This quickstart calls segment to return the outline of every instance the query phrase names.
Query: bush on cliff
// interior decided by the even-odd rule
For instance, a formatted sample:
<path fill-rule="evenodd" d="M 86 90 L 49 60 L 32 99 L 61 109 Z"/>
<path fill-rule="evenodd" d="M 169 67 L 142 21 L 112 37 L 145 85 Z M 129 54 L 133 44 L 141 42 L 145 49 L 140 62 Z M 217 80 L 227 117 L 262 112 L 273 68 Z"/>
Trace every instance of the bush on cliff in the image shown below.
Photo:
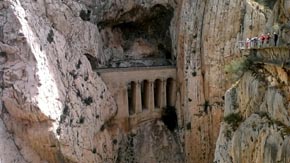
<path fill-rule="evenodd" d="M 241 113 L 232 113 L 224 117 L 224 121 L 231 126 L 234 131 L 238 128 L 240 124 L 243 120 L 243 117 L 239 114 Z"/>
<path fill-rule="evenodd" d="M 228 74 L 230 75 L 229 78 L 231 81 L 235 81 L 239 79 L 244 73 L 245 72 L 250 69 L 252 62 L 251 64 L 250 60 L 245 57 L 243 57 L 236 59 L 232 60 L 229 64 L 225 65 L 224 71 L 225 69 L 226 74 Z"/>

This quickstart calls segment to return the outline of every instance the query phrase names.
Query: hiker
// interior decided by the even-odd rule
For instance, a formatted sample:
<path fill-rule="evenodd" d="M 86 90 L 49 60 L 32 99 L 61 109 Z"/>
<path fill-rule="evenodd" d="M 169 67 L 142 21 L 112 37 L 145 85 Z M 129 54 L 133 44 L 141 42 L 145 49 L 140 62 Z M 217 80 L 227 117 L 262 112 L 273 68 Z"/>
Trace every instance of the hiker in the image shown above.
<path fill-rule="evenodd" d="M 266 45 L 267 43 L 269 47 L 269 42 L 271 37 L 269 32 L 265 37 L 266 43 Z"/>
<path fill-rule="evenodd" d="M 263 46 L 265 39 L 265 35 L 263 34 L 262 33 L 259 39 L 260 41 L 260 47 Z"/>
<path fill-rule="evenodd" d="M 251 37 L 251 42 L 253 42 L 253 47 L 257 47 L 258 43 L 258 37 L 253 37 L 252 39 Z"/>
<path fill-rule="evenodd" d="M 278 36 L 278 35 L 275 31 L 273 35 L 274 35 L 274 42 L 275 46 L 277 46 Z"/>
<path fill-rule="evenodd" d="M 247 49 L 250 48 L 250 39 L 248 37 L 246 40 L 246 47 Z"/>

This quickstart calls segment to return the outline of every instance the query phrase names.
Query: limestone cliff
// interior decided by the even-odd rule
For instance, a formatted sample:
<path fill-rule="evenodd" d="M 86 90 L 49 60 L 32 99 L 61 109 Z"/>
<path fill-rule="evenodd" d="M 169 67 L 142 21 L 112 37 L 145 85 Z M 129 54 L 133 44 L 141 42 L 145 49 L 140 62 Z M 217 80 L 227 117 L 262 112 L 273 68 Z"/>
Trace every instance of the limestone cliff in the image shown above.
<path fill-rule="evenodd" d="M 117 110 L 116 102 L 107 87 L 98 74 L 94 70 L 99 67 L 108 66 L 114 59 L 123 57 L 116 54 L 137 58 L 149 55 L 158 58 L 158 54 L 164 57 L 171 51 L 171 43 L 169 29 L 175 3 L 166 1 L 162 2 L 125 2 L 105 1 L 35 0 L 5 0 L 0 2 L 0 55 L 1 103 L 0 112 L 1 116 L 0 127 L 0 158 L 1 162 L 114 162 L 118 161 L 127 162 L 127 157 L 120 153 L 129 145 L 125 142 L 131 139 L 131 134 L 122 130 L 117 124 L 113 123 Z M 137 145 L 131 147 L 134 156 L 132 161 L 145 162 L 150 158 L 156 162 L 166 162 L 170 160 L 180 162 L 184 159 L 178 135 L 169 131 L 157 118 L 154 122 L 148 122 L 137 131 Z M 122 25 L 113 28 L 118 28 L 117 33 L 109 33 L 115 24 L 113 18 L 132 11 L 128 16 L 120 16 L 119 24 L 123 19 L 132 21 L 137 19 L 141 21 L 144 17 L 150 20 L 155 18 L 154 14 L 163 14 L 167 19 L 162 24 L 169 30 L 157 29 L 150 23 L 145 27 L 155 28 L 155 34 L 160 32 L 164 42 L 156 37 L 152 40 L 142 40 L 137 37 L 129 38 L 120 45 L 117 39 L 118 33 L 131 34 Z M 151 141 L 147 142 L 145 137 L 150 136 L 150 132 L 154 133 Z M 147 155 L 147 150 L 156 151 L 154 155 Z M 157 5 L 152 14 L 149 9 Z M 138 28 L 133 27 L 133 32 L 138 32 Z M 139 143 L 145 143 L 144 147 L 140 148 Z M 135 13 L 136 8 L 137 18 L 131 15 Z M 124 50 L 124 54 L 115 49 Z M 139 24 L 140 29 L 143 24 Z"/>
<path fill-rule="evenodd" d="M 84 21 L 78 16 L 84 5 L 71 1 L 45 1 L 23 0 L 9 1 L 0 1 L 1 11 L 0 45 L 1 53 L 1 100 L 3 104 L 1 108 L 1 135 L 1 142 L 7 140 L 1 148 L 0 157 L 3 162 L 9 162 L 14 159 L 18 162 L 103 162 L 104 158 L 114 160 L 115 154 L 112 139 L 107 130 L 100 130 L 104 124 L 116 113 L 116 106 L 106 87 L 100 78 L 94 73 L 88 60 L 84 54 L 89 53 L 96 56 L 100 55 L 100 49 L 99 32 L 94 24 Z M 2 148 L 10 149 L 12 153 L 7 155 L 7 151 Z"/>
<path fill-rule="evenodd" d="M 256 55 L 264 56 L 268 60 L 272 60 L 271 64 L 264 59 L 263 62 L 259 59 L 247 70 L 239 81 L 232 88 L 227 91 L 225 98 L 225 105 L 224 118 L 217 143 L 215 155 L 215 162 L 233 163 L 240 162 L 251 162 L 260 163 L 281 162 L 286 163 L 290 161 L 289 154 L 289 109 L 290 105 L 289 98 L 289 68 L 283 67 L 283 62 L 289 59 L 289 50 L 281 50 L 276 49 L 263 51 Z M 254 60 L 252 55 L 255 55 L 250 53 L 249 60 Z M 280 58 L 282 62 L 278 62 Z M 271 59 L 268 58 L 272 55 Z"/>
<path fill-rule="evenodd" d="M 253 140 L 263 140 L 257 127 L 265 129 L 263 136 L 264 144 L 273 144 L 273 149 L 279 146 L 284 148 L 278 150 L 279 155 L 264 155 L 257 153 L 258 160 L 277 160 L 286 159 L 287 135 L 288 118 L 286 112 L 289 107 L 286 99 L 289 73 L 287 69 L 270 66 L 259 67 L 265 74 L 261 79 L 249 72 L 245 73 L 239 83 L 223 96 L 230 83 L 224 70 L 229 58 L 242 55 L 236 42 L 268 31 L 279 30 L 280 42 L 286 45 L 289 41 L 289 0 L 264 1 L 251 0 L 107 0 L 2 0 L 0 3 L 0 72 L 0 160 L 4 162 L 170 162 L 189 162 L 208 163 L 214 160 L 214 151 L 217 138 L 220 131 L 215 153 L 215 161 L 241 161 L 240 149 L 229 150 L 237 144 L 248 141 L 247 137 L 240 137 L 246 132 L 241 128 L 253 123 L 257 119 L 255 131 L 249 130 L 249 136 L 254 133 Z M 108 89 L 112 85 L 108 85 L 97 70 L 106 68 L 149 67 L 167 66 L 174 67 L 177 73 L 173 99 L 177 114 L 177 127 L 172 130 L 168 129 L 160 117 L 144 122 L 130 128 L 122 128 L 124 121 L 118 121 L 117 115 L 122 111 L 115 96 L 117 91 Z M 225 103 L 225 116 L 240 112 L 243 122 L 233 132 L 228 124 L 222 123 L 221 132 L 220 124 Z M 244 92 L 251 88 L 258 90 L 241 96 L 232 92 Z M 241 105 L 236 106 L 236 100 L 242 100 Z M 277 81 L 279 86 L 268 86 Z M 268 147 L 260 149 L 271 151 Z M 263 96 L 254 98 L 258 93 Z M 260 111 L 256 106 L 261 103 Z M 247 101 L 253 102 L 249 107 Z M 284 135 L 279 137 L 278 132 Z"/>
<path fill-rule="evenodd" d="M 225 93 L 225 105 L 224 116 L 216 146 L 214 162 L 218 163 L 261 163 L 280 162 L 287 163 L 290 161 L 289 156 L 289 110 L 290 106 L 289 97 L 289 61 L 290 57 L 289 44 L 289 29 L 287 24 L 289 23 L 289 1 L 276 1 L 272 6 L 265 11 L 264 17 L 265 22 L 262 22 L 262 27 L 259 32 L 269 31 L 279 32 L 279 45 L 276 47 L 259 48 L 255 50 L 241 50 L 239 55 L 247 55 L 240 64 L 246 66 L 240 69 L 236 75 L 237 82 Z"/>

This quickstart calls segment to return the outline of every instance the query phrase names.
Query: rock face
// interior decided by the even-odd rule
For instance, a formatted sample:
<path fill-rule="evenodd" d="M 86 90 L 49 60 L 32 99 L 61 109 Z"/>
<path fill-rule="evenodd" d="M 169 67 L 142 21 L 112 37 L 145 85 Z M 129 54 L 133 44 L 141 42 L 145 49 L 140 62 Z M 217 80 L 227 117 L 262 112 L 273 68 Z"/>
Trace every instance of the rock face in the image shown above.
<path fill-rule="evenodd" d="M 101 127 L 115 114 L 116 108 L 113 99 L 101 79 L 94 73 L 85 53 L 93 54 L 97 57 L 100 53 L 99 33 L 94 24 L 84 21 L 78 16 L 79 12 L 85 6 L 78 3 L 72 2 L 50 1 L 20 1 L 1 1 L 1 41 L 0 45 L 1 53 L 1 98 L 3 102 L 1 109 L 1 118 L 5 125 L 1 124 L 1 131 L 4 135 L 3 139 L 12 140 L 7 138 L 9 131 L 13 136 L 14 143 L 10 143 L 11 157 L 23 162 L 95 162 L 104 162 L 103 158 L 114 160 L 115 154 L 110 135 L 106 130 L 100 131 Z M 9 160 L 8 156 L 5 150 L 1 150 L 0 155 L 1 160 Z M 14 150 L 15 156 L 12 155 Z"/>
<path fill-rule="evenodd" d="M 169 163 L 184 162 L 184 159 L 182 147 L 180 145 L 179 139 L 176 134 L 171 132 L 164 126 L 163 122 L 159 121 L 152 122 L 146 123 L 139 127 L 135 129 L 124 138 L 121 143 L 119 152 L 117 162 L 138 162 L 142 163 L 151 162 L 167 162 Z"/>
<path fill-rule="evenodd" d="M 241 55 L 236 41 L 268 32 L 279 31 L 279 43 L 285 45 L 289 44 L 289 0 L 268 1 L 240 0 L 227 0 L 223 1 L 211 0 L 107 0 L 5 0 L 0 2 L 0 133 L 0 160 L 7 162 L 173 162 L 191 162 L 206 163 L 214 161 L 214 148 L 220 130 L 215 156 L 215 160 L 223 162 L 253 162 L 288 159 L 287 154 L 288 139 L 287 134 L 288 119 L 287 115 L 289 106 L 285 97 L 289 71 L 272 65 L 263 67 L 263 72 L 272 72 L 265 77 L 266 83 L 256 79 L 254 74 L 246 73 L 238 86 L 231 89 L 224 98 L 224 93 L 229 84 L 223 69 L 228 56 Z M 112 93 L 95 69 L 113 67 L 164 66 L 176 66 L 176 109 L 178 120 L 178 129 L 170 132 L 160 120 L 145 122 L 130 131 L 125 131 L 116 124 L 115 118 L 119 111 Z M 233 132 L 229 124 L 223 124 L 219 131 L 225 102 L 225 116 L 240 112 L 243 122 Z M 256 153 L 256 161 L 246 153 L 242 155 L 243 149 L 253 149 L 255 144 L 249 143 L 252 139 L 261 142 L 264 152 Z M 229 150 L 239 144 L 248 144 L 237 149 Z M 237 100 L 243 100 L 239 106 L 234 105 Z M 253 87 L 257 91 L 251 92 L 245 91 Z M 246 127 L 248 132 L 246 137 L 242 136 Z M 234 92 L 248 92 L 245 96 Z M 278 88 L 283 81 L 283 89 Z M 261 104 L 258 110 L 255 104 Z M 252 102 L 248 107 L 247 100 Z M 254 122 L 254 127 L 249 128 Z"/>
<path fill-rule="evenodd" d="M 2 161 L 10 162 L 115 162 L 123 157 L 118 157 L 120 142 L 126 140 L 127 135 L 111 122 L 117 111 L 115 102 L 103 81 L 93 69 L 97 66 L 107 62 L 107 47 L 111 47 L 115 40 L 105 39 L 111 43 L 103 42 L 102 37 L 109 36 L 96 24 L 113 19 L 105 13 L 112 9 L 105 6 L 114 4 L 99 2 L 92 3 L 88 1 L 79 2 L 71 1 L 54 1 L 32 0 L 18 1 L 6 0 L 0 2 L 1 11 L 0 28 L 0 46 L 1 112 L 1 146 L 0 157 Z M 166 51 L 171 50 L 171 43 L 169 31 L 169 26 L 173 13 L 172 7 L 157 9 L 151 14 L 149 8 L 161 3 L 153 2 L 144 6 L 148 19 L 156 19 L 149 15 L 161 12 L 166 18 L 165 23 L 166 29 L 160 33 L 163 38 L 154 38 L 153 43 L 161 41 L 159 49 L 166 60 Z M 165 146 L 159 145 L 166 148 L 160 156 L 156 154 L 156 161 L 171 160 L 176 152 L 182 154 L 180 144 L 164 126 L 153 124 L 155 126 L 160 126 L 157 136 L 163 136 L 161 140 L 168 141 Z M 127 45 L 137 53 L 130 53 L 138 55 L 151 55 L 158 47 L 152 47 L 150 40 L 141 40 L 137 37 L 132 40 L 124 40 Z M 127 8 L 127 13 L 142 2 L 132 3 L 132 7 Z M 183 155 L 181 154 L 172 160 L 183 161 Z M 147 156 L 143 156 L 136 153 L 140 160 L 146 160 Z M 148 127 L 143 131 L 153 130 L 154 127 Z M 158 144 L 158 140 L 154 139 L 153 143 Z M 174 145 L 169 144 L 171 138 Z M 117 31 L 123 30 L 122 25 Z M 146 150 L 151 148 L 148 143 Z M 160 4 L 169 4 L 169 2 L 163 2 Z M 138 137 L 138 141 L 145 140 Z M 90 11 L 95 7 L 94 13 Z M 153 25 L 149 24 L 146 29 Z M 119 10 L 114 8 L 115 12 Z"/>
<path fill-rule="evenodd" d="M 289 60 L 289 47 L 285 47 L 289 42 L 285 35 L 286 31 L 288 30 L 287 25 L 289 21 L 287 6 L 284 1 L 276 1 L 275 5 L 265 10 L 268 11 L 264 14 L 265 22 L 261 22 L 262 28 L 258 31 L 279 31 L 279 39 L 278 44 L 283 47 L 264 49 L 257 49 L 256 51 L 242 52 L 241 55 L 249 53 L 247 60 L 251 62 L 243 72 L 242 77 L 226 92 L 225 101 L 224 120 L 222 124 L 216 146 L 214 162 L 224 163 L 251 162 L 260 163 L 281 162 L 285 163 L 289 162 L 289 105 L 289 67 L 287 63 Z M 265 5 L 269 5 L 269 1 L 264 1 Z"/>
<path fill-rule="evenodd" d="M 262 74 L 258 74 L 251 72 L 246 72 L 236 86 L 227 91 L 226 96 L 226 102 L 224 115 L 225 117 L 217 143 L 215 155 L 215 161 L 227 163 L 234 162 L 253 162 L 260 163 L 281 162 L 286 163 L 290 161 L 289 156 L 289 105 L 289 85 L 281 80 L 284 75 L 278 75 L 284 73 L 289 81 L 289 70 L 282 69 L 278 67 L 266 65 L 258 70 Z"/>

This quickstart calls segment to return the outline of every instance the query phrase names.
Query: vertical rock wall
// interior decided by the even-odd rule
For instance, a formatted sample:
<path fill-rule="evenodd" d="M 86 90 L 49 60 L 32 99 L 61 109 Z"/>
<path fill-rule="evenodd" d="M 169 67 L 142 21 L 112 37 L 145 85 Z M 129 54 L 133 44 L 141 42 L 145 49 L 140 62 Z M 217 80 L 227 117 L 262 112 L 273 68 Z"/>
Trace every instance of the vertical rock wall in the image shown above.
<path fill-rule="evenodd" d="M 241 55 L 238 46 L 237 42 L 245 39 L 249 37 L 259 36 L 261 33 L 272 32 L 272 27 L 278 19 L 272 14 L 279 11 L 276 9 L 270 9 L 252 0 L 227 0 L 223 1 L 195 0 L 183 0 L 178 4 L 177 15 L 175 21 L 176 26 L 174 43 L 177 56 L 177 62 L 180 96 L 181 102 L 180 106 L 181 110 L 181 116 L 183 120 L 182 125 L 184 129 L 185 147 L 187 162 L 209 162 L 213 161 L 215 143 L 217 139 L 224 106 L 224 93 L 228 86 L 227 77 L 224 72 L 224 66 L 228 57 Z"/>
<path fill-rule="evenodd" d="M 1 120 L 5 125 L 1 125 L 1 133 L 7 135 L 9 131 L 13 137 L 14 143 L 10 144 L 11 151 L 17 147 L 19 153 L 11 157 L 16 159 L 20 156 L 29 162 L 102 162 L 115 159 L 113 140 L 107 130 L 102 127 L 116 113 L 116 106 L 106 87 L 100 78 L 94 73 L 88 60 L 84 54 L 89 53 L 97 58 L 100 54 L 100 45 L 98 29 L 95 25 L 80 18 L 78 13 L 86 6 L 72 1 L 56 1 L 30 0 L 22 1 L 18 0 L 12 1 L 5 0 L 0 2 L 1 10 L 1 41 L 0 45 L 1 55 L 1 99 L 3 103 L 1 110 Z M 6 154 L 4 150 L 0 150 L 0 160 L 10 160 Z"/>
<path fill-rule="evenodd" d="M 141 161 L 148 159 L 158 162 L 173 159 L 170 155 L 178 153 L 181 157 L 173 158 L 179 161 L 184 161 L 182 154 L 176 151 L 180 150 L 178 142 L 182 141 L 186 157 L 185 162 L 196 162 L 203 163 L 212 162 L 215 144 L 218 135 L 224 104 L 224 93 L 228 85 L 223 69 L 226 57 L 240 54 L 237 44 L 238 40 L 259 35 L 263 32 L 270 32 L 275 23 L 281 25 L 281 37 L 285 43 L 289 43 L 289 24 L 289 4 L 287 0 L 278 0 L 274 8 L 267 8 L 251 0 L 184 0 L 180 1 L 168 0 L 141 0 L 82 0 L 78 1 L 60 0 L 5 0 L 0 2 L 0 52 L 1 106 L 1 138 L 0 144 L 9 141 L 14 143 L 5 143 L 5 148 L 11 149 L 11 155 L 7 156 L 4 150 L 0 150 L 0 159 L 9 161 L 14 159 L 20 162 L 114 162 L 126 157 L 117 157 L 119 145 L 121 151 L 131 137 L 110 123 L 117 110 L 114 100 L 98 75 L 91 70 L 97 65 L 106 63 L 109 59 L 111 54 L 104 48 L 107 40 L 101 40 L 110 36 L 112 45 L 119 42 L 115 39 L 118 35 L 99 33 L 102 23 L 122 18 L 138 19 L 134 16 L 121 15 L 137 8 L 147 10 L 156 5 L 163 5 L 173 10 L 174 15 L 170 25 L 170 30 L 172 53 L 177 60 L 178 81 L 177 86 L 177 96 L 180 102 L 177 106 L 179 128 L 178 133 L 170 133 L 159 123 L 146 124 L 138 129 L 137 135 L 134 139 L 137 143 L 143 140 L 143 132 L 159 129 L 156 135 L 161 135 L 165 145 L 161 147 L 168 151 L 168 155 L 161 152 L 162 159 L 154 155 L 141 155 L 137 153 L 132 153 Z M 174 148 L 169 150 L 166 144 L 170 138 Z M 153 151 L 157 148 L 145 144 L 145 148 Z M 142 148 L 135 147 L 136 151 L 147 152 Z M 117 46 L 115 54 L 117 54 L 121 47 Z M 159 139 L 152 138 L 152 142 L 156 143 Z M 226 140 L 218 140 L 219 145 Z M 269 139 L 270 144 L 275 139 Z M 144 42 L 153 40 L 141 40 Z M 135 14 L 142 17 L 142 14 Z"/>
<path fill-rule="evenodd" d="M 226 92 L 225 99 L 224 122 L 222 122 L 221 128 L 216 146 L 214 162 L 224 163 L 249 162 L 261 163 L 280 162 L 286 163 L 289 162 L 289 104 L 289 67 L 285 63 L 289 61 L 289 45 L 287 49 L 289 35 L 284 37 L 288 30 L 287 24 L 289 23 L 289 13 L 286 0 L 276 1 L 275 5 L 265 10 L 259 6 L 256 10 L 263 11 L 265 22 L 261 22 L 261 29 L 257 29 L 258 32 L 279 32 L 279 46 L 285 46 L 251 52 L 249 59 L 253 61 L 244 71 L 243 75 L 234 86 Z M 261 56 L 260 60 L 255 59 L 256 56 Z"/>

